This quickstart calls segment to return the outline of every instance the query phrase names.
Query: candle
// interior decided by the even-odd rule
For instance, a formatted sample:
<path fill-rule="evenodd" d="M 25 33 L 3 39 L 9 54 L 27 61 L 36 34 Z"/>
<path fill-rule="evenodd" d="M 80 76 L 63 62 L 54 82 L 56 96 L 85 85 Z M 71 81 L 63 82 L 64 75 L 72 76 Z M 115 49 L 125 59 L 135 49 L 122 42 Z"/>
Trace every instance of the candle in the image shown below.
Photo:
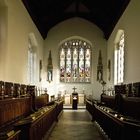
<path fill-rule="evenodd" d="M 125 118 L 121 117 L 120 116 L 120 120 L 123 120 Z"/>

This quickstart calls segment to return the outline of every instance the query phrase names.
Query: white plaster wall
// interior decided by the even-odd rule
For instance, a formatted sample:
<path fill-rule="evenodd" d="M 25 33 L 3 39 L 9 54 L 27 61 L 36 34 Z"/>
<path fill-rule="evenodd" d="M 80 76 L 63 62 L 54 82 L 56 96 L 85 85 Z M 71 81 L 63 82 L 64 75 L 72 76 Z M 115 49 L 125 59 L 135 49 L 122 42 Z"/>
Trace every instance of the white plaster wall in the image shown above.
<path fill-rule="evenodd" d="M 0 5 L 0 79 L 4 79 L 4 74 L 5 62 L 5 58 L 6 52 L 5 54 L 6 48 L 6 38 L 7 34 L 6 36 L 7 32 L 7 8 L 4 2 L 4 1 L 1 0 Z"/>
<path fill-rule="evenodd" d="M 73 91 L 72 87 L 73 89 L 74 85 L 77 89 L 76 92 L 82 93 L 84 89 L 86 91 L 84 91 L 87 95 L 91 94 L 95 98 L 99 99 L 100 98 L 101 90 L 101 85 L 96 81 L 97 75 L 97 67 L 99 50 L 101 49 L 102 53 L 104 70 L 104 79 L 106 79 L 106 44 L 106 40 L 104 39 L 102 31 L 96 26 L 93 24 L 83 19 L 75 17 L 62 22 L 58 24 L 53 28 L 49 31 L 48 35 L 45 41 L 44 61 L 46 65 L 46 69 L 47 67 L 49 51 L 50 49 L 52 54 L 53 68 L 53 82 L 49 83 L 45 81 L 47 76 L 46 72 L 44 72 L 44 84 L 48 89 L 48 93 L 51 94 L 55 94 L 57 97 L 58 92 L 61 92 L 62 94 L 66 91 L 68 93 L 72 93 Z M 74 36 L 78 36 L 85 39 L 90 41 L 92 44 L 92 80 L 91 84 L 72 84 L 68 83 L 64 84 L 60 83 L 59 78 L 59 50 L 58 46 L 60 42 L 68 38 L 72 37 Z"/>
<path fill-rule="evenodd" d="M 5 34 L 6 32 L 6 36 L 3 42 L 7 42 L 3 44 L 2 47 L 5 48 L 5 62 L 3 61 L 5 63 L 5 67 L 1 67 L 2 71 L 5 71 L 2 73 L 1 80 L 28 84 L 27 79 L 27 64 L 28 45 L 28 41 L 29 33 L 34 33 L 35 37 L 36 37 L 38 46 L 37 47 L 36 49 L 37 53 L 37 64 L 38 62 L 37 69 L 37 78 L 38 78 L 39 68 L 39 59 L 43 59 L 43 49 L 44 41 L 41 36 L 39 32 L 31 19 L 21 0 L 4 0 L 6 1 L 7 11 L 7 21 L 5 22 L 7 26 L 5 27 L 7 28 L 5 33 L 4 33 L 1 31 L 0 30 L 1 34 Z M 38 79 L 37 81 L 36 83 L 39 84 Z M 1 16 L 2 18 L 4 17 L 2 16 Z M 0 64 L 1 66 L 1 62 Z"/>
<path fill-rule="evenodd" d="M 124 83 L 128 83 L 140 81 L 140 1 L 138 0 L 131 0 L 127 8 L 124 13 L 121 17 L 110 37 L 108 41 L 107 58 L 112 60 L 111 61 L 112 67 L 111 66 L 112 71 L 111 73 L 112 77 L 111 81 L 108 81 L 108 86 L 113 85 L 113 78 L 114 72 L 113 74 L 114 56 L 113 54 L 114 50 L 114 41 L 116 34 L 119 29 L 123 29 L 124 30 L 125 38 L 125 76 Z"/>

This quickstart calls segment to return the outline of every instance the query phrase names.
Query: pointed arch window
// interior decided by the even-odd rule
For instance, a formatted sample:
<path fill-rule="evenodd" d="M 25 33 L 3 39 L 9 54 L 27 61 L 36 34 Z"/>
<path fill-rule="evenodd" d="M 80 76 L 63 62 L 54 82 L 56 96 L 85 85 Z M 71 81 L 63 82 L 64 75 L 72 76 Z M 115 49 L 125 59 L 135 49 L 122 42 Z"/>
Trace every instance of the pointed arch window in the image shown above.
<path fill-rule="evenodd" d="M 36 79 L 37 71 L 36 72 L 37 66 L 37 62 L 36 49 L 35 49 L 37 45 L 34 43 L 36 41 L 33 42 L 33 36 L 32 38 L 33 34 L 31 34 L 29 35 L 28 46 L 28 83 L 31 84 L 35 84 L 36 83 Z M 35 40 L 35 36 L 34 39 Z"/>
<path fill-rule="evenodd" d="M 120 84 L 124 82 L 124 32 L 122 31 L 120 31 L 120 34 L 118 38 L 119 38 L 116 44 L 115 45 L 114 60 L 114 84 L 117 85 L 115 84 Z"/>
<path fill-rule="evenodd" d="M 86 41 L 74 39 L 73 40 L 69 40 L 60 45 L 60 51 L 60 82 L 67 82 L 65 83 L 74 82 L 79 82 L 83 83 L 84 82 L 88 83 L 91 82 L 91 46 Z"/>

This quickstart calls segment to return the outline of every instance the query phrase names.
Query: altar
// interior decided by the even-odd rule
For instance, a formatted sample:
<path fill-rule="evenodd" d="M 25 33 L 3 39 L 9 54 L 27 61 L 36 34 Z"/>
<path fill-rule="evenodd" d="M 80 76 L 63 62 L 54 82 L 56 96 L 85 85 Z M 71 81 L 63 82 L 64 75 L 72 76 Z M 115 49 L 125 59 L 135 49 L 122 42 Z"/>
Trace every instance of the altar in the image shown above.
<path fill-rule="evenodd" d="M 71 105 L 71 94 L 65 94 L 64 97 L 64 104 L 67 105 Z"/>
<path fill-rule="evenodd" d="M 71 106 L 72 108 L 73 102 L 74 101 L 76 100 L 73 100 L 77 98 L 77 105 L 79 106 L 83 105 L 81 106 L 85 105 L 85 94 L 83 93 L 77 93 L 76 90 L 77 88 L 74 87 L 73 90 L 75 90 L 71 93 L 73 94 L 68 94 L 67 92 L 64 96 L 64 105 L 69 106 Z M 77 96 L 74 96 L 75 95 Z"/>
<path fill-rule="evenodd" d="M 81 105 L 85 105 L 85 94 L 81 93 L 79 93 L 78 96 L 78 104 Z"/>

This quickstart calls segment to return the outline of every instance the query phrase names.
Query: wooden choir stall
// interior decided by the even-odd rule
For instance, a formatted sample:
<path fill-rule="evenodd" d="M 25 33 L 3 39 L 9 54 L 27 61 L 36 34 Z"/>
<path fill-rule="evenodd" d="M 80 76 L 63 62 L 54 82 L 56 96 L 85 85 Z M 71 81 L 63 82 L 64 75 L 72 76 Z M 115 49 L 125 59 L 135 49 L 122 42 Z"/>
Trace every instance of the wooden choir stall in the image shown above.
<path fill-rule="evenodd" d="M 51 127 L 53 123 L 57 121 L 60 114 L 63 108 L 63 100 L 59 99 L 52 102 L 49 102 L 48 98 L 49 98 L 48 94 L 46 93 L 41 94 L 40 96 L 36 96 L 36 87 L 34 86 L 8 82 L 0 81 L 0 140 L 41 140 L 45 135 Z"/>
<path fill-rule="evenodd" d="M 131 84 L 125 85 L 117 85 L 113 88 L 115 88 L 115 95 L 113 96 L 109 96 L 105 94 L 102 94 L 101 97 L 101 101 L 99 101 L 92 99 L 87 99 L 86 102 L 86 109 L 88 110 L 92 117 L 92 120 L 96 122 L 104 131 L 107 136 L 112 140 L 139 140 L 140 138 L 140 83 L 134 83 L 132 86 Z"/>

